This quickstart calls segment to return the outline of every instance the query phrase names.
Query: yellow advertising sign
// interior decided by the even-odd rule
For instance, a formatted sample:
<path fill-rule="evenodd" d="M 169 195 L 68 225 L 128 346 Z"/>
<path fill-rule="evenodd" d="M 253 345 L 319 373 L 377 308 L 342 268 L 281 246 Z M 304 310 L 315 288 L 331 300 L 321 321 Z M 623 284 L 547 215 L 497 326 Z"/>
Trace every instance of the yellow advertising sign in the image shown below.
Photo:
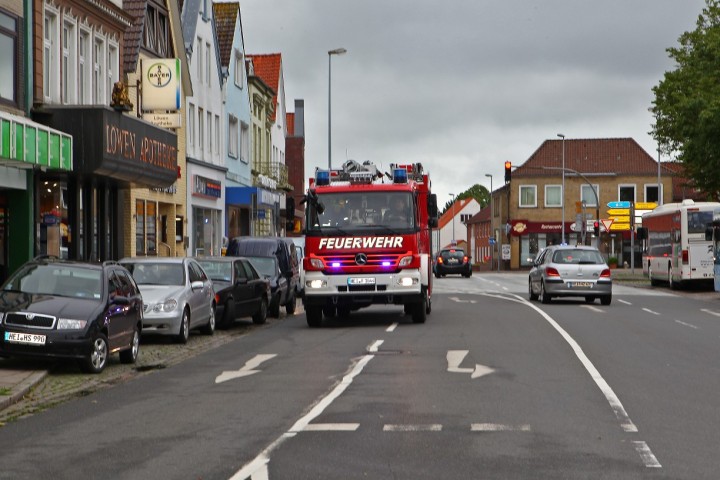
<path fill-rule="evenodd" d="M 651 210 L 657 207 L 657 203 L 655 202 L 639 202 L 635 203 L 635 209 L 644 210 Z"/>
<path fill-rule="evenodd" d="M 608 215 L 622 215 L 629 216 L 630 214 L 630 209 L 608 209 L 607 212 Z"/>
<path fill-rule="evenodd" d="M 630 229 L 630 223 L 617 223 L 613 222 L 613 223 L 610 227 L 610 231 L 629 231 Z"/>

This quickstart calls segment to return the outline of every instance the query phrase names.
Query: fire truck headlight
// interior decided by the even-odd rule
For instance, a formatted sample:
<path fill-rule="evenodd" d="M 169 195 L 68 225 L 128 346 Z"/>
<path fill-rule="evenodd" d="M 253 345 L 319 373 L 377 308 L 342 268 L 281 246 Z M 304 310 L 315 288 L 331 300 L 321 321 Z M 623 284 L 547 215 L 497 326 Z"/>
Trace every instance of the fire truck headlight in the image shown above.
<path fill-rule="evenodd" d="M 399 277 L 397 281 L 397 283 L 401 286 L 403 286 L 407 287 L 415 285 L 419 282 L 417 278 L 407 277 Z"/>
<path fill-rule="evenodd" d="M 306 288 L 311 289 L 316 289 L 323 288 L 327 286 L 327 282 L 325 280 L 317 279 L 315 280 L 310 280 L 306 281 Z"/>
<path fill-rule="evenodd" d="M 320 270 L 324 268 L 324 265 L 321 259 L 317 258 L 311 258 L 310 261 L 310 263 L 313 268 L 320 269 Z"/>
<path fill-rule="evenodd" d="M 406 256 L 402 258 L 401 258 L 399 263 L 399 267 L 403 267 L 407 266 L 411 264 L 413 259 L 413 256 Z"/>

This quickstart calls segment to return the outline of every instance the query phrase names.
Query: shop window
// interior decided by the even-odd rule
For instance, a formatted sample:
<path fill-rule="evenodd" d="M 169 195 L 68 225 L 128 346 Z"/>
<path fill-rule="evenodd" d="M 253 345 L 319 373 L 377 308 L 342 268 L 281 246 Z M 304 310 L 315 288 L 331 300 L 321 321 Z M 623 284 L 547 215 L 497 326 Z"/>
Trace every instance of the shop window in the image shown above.
<path fill-rule="evenodd" d="M 136 255 L 157 255 L 157 221 L 156 217 L 157 211 L 157 203 L 143 200 L 136 200 L 136 210 L 135 214 L 136 218 Z"/>
<path fill-rule="evenodd" d="M 136 210 L 135 214 L 136 220 L 136 254 L 145 254 L 145 246 L 144 242 L 145 234 L 145 202 L 142 200 L 136 200 Z"/>

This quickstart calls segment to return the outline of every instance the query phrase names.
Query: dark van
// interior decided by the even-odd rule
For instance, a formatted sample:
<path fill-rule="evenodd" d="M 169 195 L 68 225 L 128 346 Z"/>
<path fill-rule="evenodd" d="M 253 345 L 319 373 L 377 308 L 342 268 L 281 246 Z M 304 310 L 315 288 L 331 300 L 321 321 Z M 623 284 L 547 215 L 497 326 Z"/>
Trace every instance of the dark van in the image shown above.
<path fill-rule="evenodd" d="M 236 237 L 230 240 L 225 256 L 240 256 L 248 258 L 259 273 L 270 280 L 271 288 L 271 301 L 269 307 L 269 315 L 278 318 L 281 305 L 285 307 L 287 314 L 291 315 L 295 312 L 296 302 L 296 292 L 299 279 L 299 267 L 294 245 L 290 239 L 274 237 Z"/>

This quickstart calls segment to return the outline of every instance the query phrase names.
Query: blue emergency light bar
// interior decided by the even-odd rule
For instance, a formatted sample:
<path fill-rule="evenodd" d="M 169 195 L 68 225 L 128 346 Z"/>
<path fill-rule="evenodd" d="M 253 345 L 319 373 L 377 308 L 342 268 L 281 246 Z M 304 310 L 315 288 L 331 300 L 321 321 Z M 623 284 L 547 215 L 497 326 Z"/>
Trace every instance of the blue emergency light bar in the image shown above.
<path fill-rule="evenodd" d="M 330 171 L 326 170 L 317 170 L 316 173 L 316 185 L 319 186 L 325 186 L 330 184 Z"/>
<path fill-rule="evenodd" d="M 408 179 L 408 177 L 407 170 L 403 168 L 394 168 L 393 171 L 393 183 L 407 183 Z"/>

